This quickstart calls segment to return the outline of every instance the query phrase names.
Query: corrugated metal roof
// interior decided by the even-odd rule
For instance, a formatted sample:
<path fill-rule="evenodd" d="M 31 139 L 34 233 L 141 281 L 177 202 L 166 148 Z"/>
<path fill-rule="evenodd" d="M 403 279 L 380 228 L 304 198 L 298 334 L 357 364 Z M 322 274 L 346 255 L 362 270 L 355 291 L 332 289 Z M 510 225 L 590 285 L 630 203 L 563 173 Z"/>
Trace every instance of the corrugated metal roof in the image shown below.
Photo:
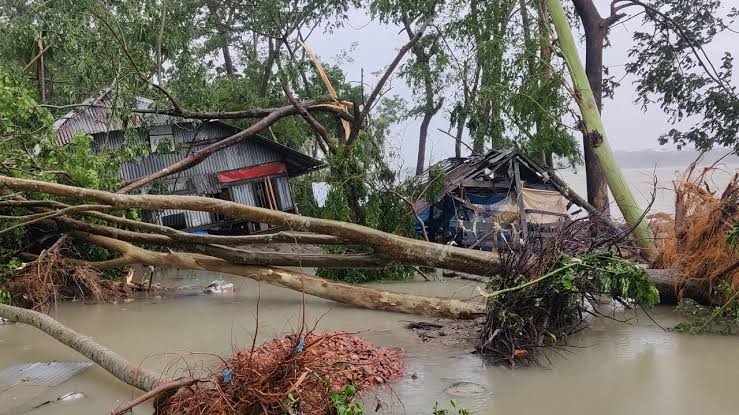
<path fill-rule="evenodd" d="M 99 133 L 121 130 L 125 128 L 138 127 L 144 125 L 163 125 L 185 121 L 181 118 L 177 118 L 159 114 L 132 114 L 125 122 L 120 117 L 112 116 L 109 109 L 112 91 L 106 88 L 100 96 L 87 99 L 77 108 L 57 119 L 53 124 L 53 128 L 56 132 L 59 144 L 68 144 L 71 140 L 75 133 L 88 134 L 92 135 Z M 138 96 L 135 103 L 136 109 L 150 109 L 153 105 L 154 101 Z"/>
<path fill-rule="evenodd" d="M 509 161 L 515 158 L 521 167 L 521 176 L 529 182 L 547 183 L 550 179 L 546 169 L 517 149 L 492 150 L 486 154 L 467 158 L 451 158 L 440 161 L 413 179 L 416 186 L 421 189 L 429 183 L 431 170 L 438 167 L 444 172 L 447 183 L 445 185 L 447 189 L 454 188 L 465 180 L 471 179 L 486 180 L 493 174 L 509 167 Z M 422 199 L 414 203 L 414 207 L 418 212 L 428 207 L 434 200 L 429 201 Z"/>
<path fill-rule="evenodd" d="M 224 138 L 242 130 L 220 120 L 207 121 L 196 128 L 192 125 L 193 120 L 158 114 L 134 114 L 124 123 L 119 117 L 111 117 L 109 110 L 112 91 L 108 88 L 100 96 L 86 100 L 80 107 L 66 114 L 55 121 L 53 125 L 59 144 L 68 144 L 71 140 L 75 133 L 98 135 L 95 141 L 106 141 L 106 147 L 113 148 L 121 146 L 123 137 L 119 134 L 100 134 L 114 132 L 129 128 L 138 128 L 144 126 L 178 125 L 183 128 L 173 130 L 175 142 L 184 142 L 183 137 L 187 135 L 188 141 L 200 141 L 215 138 Z M 257 135 L 245 141 L 266 147 L 282 155 L 287 166 L 289 176 L 294 177 L 316 169 L 322 166 L 321 162 L 307 155 L 269 139 Z M 138 109 L 149 109 L 153 107 L 154 102 L 146 98 L 138 97 L 135 104 Z M 180 160 L 178 159 L 161 166 L 157 162 L 158 170 Z M 192 128 L 195 134 L 183 134 L 188 127 Z M 274 160 L 256 161 L 250 164 L 260 164 Z M 243 164 L 243 159 L 234 164 Z M 135 177 L 124 177 L 130 179 Z"/>
<path fill-rule="evenodd" d="M 415 182 L 420 186 L 427 184 L 430 179 L 430 172 L 434 169 L 440 169 L 452 183 L 468 178 L 469 174 L 456 174 L 454 173 L 475 172 L 480 172 L 486 168 L 490 168 L 520 154 L 516 149 L 502 150 L 504 151 L 492 150 L 484 155 L 466 157 L 454 157 L 442 160 L 430 167 L 419 175 L 414 178 Z"/>
<path fill-rule="evenodd" d="M 44 392 L 64 382 L 76 374 L 90 367 L 93 363 L 87 362 L 38 362 L 17 365 L 0 370 L 0 403 L 0 414 L 8 414 L 19 413 L 22 408 L 30 409 L 35 400 Z"/>

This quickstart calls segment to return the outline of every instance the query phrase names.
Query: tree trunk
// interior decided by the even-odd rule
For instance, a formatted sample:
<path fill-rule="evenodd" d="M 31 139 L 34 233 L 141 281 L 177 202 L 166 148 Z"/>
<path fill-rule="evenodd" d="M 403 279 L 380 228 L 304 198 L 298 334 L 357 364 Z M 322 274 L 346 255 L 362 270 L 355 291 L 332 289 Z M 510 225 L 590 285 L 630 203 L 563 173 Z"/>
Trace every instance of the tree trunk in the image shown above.
<path fill-rule="evenodd" d="M 715 305 L 715 301 L 711 297 L 711 286 L 702 279 L 691 279 L 686 281 L 684 286 L 679 289 L 676 283 L 680 280 L 678 276 L 679 271 L 675 269 L 648 269 L 647 271 L 659 292 L 661 305 L 678 305 L 680 298 L 690 298 L 703 305 Z"/>
<path fill-rule="evenodd" d="M 269 84 L 270 79 L 272 74 L 272 70 L 275 60 L 280 49 L 281 43 L 279 40 L 273 40 L 268 37 L 268 54 L 264 64 L 260 87 L 259 92 L 259 97 L 266 97 L 268 92 Z"/>
<path fill-rule="evenodd" d="M 419 132 L 419 142 L 417 158 L 416 175 L 420 175 L 425 169 L 425 158 L 427 138 L 428 134 L 428 130 L 429 124 L 433 115 L 428 112 L 425 112 L 423 118 Z"/>
<path fill-rule="evenodd" d="M 46 103 L 47 99 L 45 67 L 44 58 L 44 45 L 43 38 L 39 38 L 37 41 L 38 55 L 36 66 L 37 72 L 37 81 L 38 85 L 39 97 L 41 103 Z"/>
<path fill-rule="evenodd" d="M 91 338 L 77 332 L 63 325 L 54 319 L 44 314 L 35 311 L 7 305 L 0 303 L 0 317 L 16 322 L 25 324 L 35 327 L 88 358 L 99 365 L 114 376 L 129 385 L 144 391 L 149 391 L 158 385 L 163 378 L 160 374 L 147 370 L 128 361 L 113 351 L 95 341 Z"/>
<path fill-rule="evenodd" d="M 237 265 L 221 259 L 197 254 L 174 252 L 165 253 L 150 251 L 122 241 L 95 235 L 83 235 L 86 240 L 109 249 L 120 252 L 128 263 L 181 268 L 225 273 L 244 277 L 342 303 L 368 309 L 390 311 L 434 317 L 457 318 L 476 318 L 484 313 L 484 304 L 439 297 L 429 297 L 400 293 L 330 281 L 298 272 L 280 268 Z M 115 266 L 120 267 L 120 261 Z"/>
<path fill-rule="evenodd" d="M 643 212 L 634 198 L 629 187 L 616 163 L 608 141 L 606 137 L 606 133 L 584 68 L 580 59 L 570 26 L 560 0 L 546 0 L 547 7 L 559 38 L 560 47 L 571 76 L 577 101 L 589 139 L 593 144 L 594 152 L 616 201 L 627 223 L 634 227 L 634 234 L 640 243 L 644 256 L 650 260 L 656 258 L 657 254 L 653 236 L 642 216 Z"/>
<path fill-rule="evenodd" d="M 226 73 L 229 78 L 234 78 L 236 73 L 231 54 L 228 40 L 224 40 L 224 45 L 222 46 L 222 50 L 224 61 L 224 66 Z"/>
<path fill-rule="evenodd" d="M 425 158 L 427 138 L 429 125 L 432 119 L 439 110 L 443 104 L 443 97 L 434 108 L 428 107 L 424 113 L 424 117 L 420 126 L 419 135 L 419 144 L 416 171 L 416 175 L 420 175 L 425 169 Z"/>
<path fill-rule="evenodd" d="M 544 0 L 538 0 L 537 6 L 539 11 L 538 16 L 538 23 L 540 50 L 539 48 L 540 58 L 540 77 L 539 81 L 540 85 L 547 83 L 552 78 L 553 74 L 551 63 L 552 49 L 552 40 L 549 36 L 549 21 L 546 16 Z M 549 169 L 554 169 L 552 150 L 546 149 L 542 149 L 541 154 L 542 163 Z M 536 119 L 536 131 L 538 136 L 544 135 L 544 115 L 538 112 Z"/>
<path fill-rule="evenodd" d="M 605 28 L 601 17 L 592 0 L 573 0 L 576 11 L 580 18 L 584 27 L 586 44 L 586 63 L 585 70 L 598 110 L 602 108 L 603 65 L 602 60 L 604 46 Z M 606 215 L 610 216 L 610 206 L 607 183 L 603 172 L 596 158 L 590 134 L 583 134 L 583 143 L 587 190 L 587 196 L 589 203 L 597 208 Z"/>
<path fill-rule="evenodd" d="M 459 119 L 457 121 L 455 137 L 455 157 L 460 158 L 462 155 L 461 151 L 463 134 L 464 130 L 464 125 L 466 116 L 462 115 L 458 115 Z"/>

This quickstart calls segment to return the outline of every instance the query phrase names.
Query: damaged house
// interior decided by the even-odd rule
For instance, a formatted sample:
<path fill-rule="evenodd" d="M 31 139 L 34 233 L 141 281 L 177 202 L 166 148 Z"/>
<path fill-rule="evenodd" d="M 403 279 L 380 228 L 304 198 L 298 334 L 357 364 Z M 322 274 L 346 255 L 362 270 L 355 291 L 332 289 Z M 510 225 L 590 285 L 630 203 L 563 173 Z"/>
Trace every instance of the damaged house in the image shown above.
<path fill-rule="evenodd" d="M 296 212 L 289 185 L 289 179 L 312 171 L 322 166 L 318 160 L 263 137 L 255 136 L 217 152 L 192 168 L 168 177 L 142 189 L 147 193 L 156 192 L 171 194 L 207 196 L 249 205 L 289 212 Z M 151 114 L 133 116 L 125 124 L 109 115 L 106 93 L 97 98 L 88 100 L 80 110 L 70 112 L 55 122 L 53 126 L 60 144 L 68 144 L 76 133 L 91 135 L 93 151 L 114 150 L 129 146 L 146 146 L 150 154 L 124 163 L 119 172 L 121 179 L 126 182 L 151 174 L 180 160 L 203 147 L 237 133 L 241 129 L 220 121 L 204 122 Z M 237 233 L 254 233 L 268 229 L 266 224 L 237 221 L 206 212 L 168 209 L 144 212 L 144 221 L 192 232 Z M 153 102 L 139 98 L 136 106 L 149 109 Z"/>
<path fill-rule="evenodd" d="M 423 226 L 430 240 L 446 244 L 450 243 L 471 248 L 487 250 L 511 248 L 531 235 L 546 237 L 547 231 L 561 226 L 581 211 L 578 206 L 590 212 L 593 208 L 574 192 L 560 179 L 537 162 L 515 149 L 501 151 L 492 151 L 485 155 L 466 158 L 449 158 L 434 165 L 416 178 L 418 188 L 429 188 L 432 181 L 440 181 L 444 184 L 440 195 L 432 200 L 419 200 L 413 205 L 418 217 L 416 229 L 419 234 L 423 234 Z"/>

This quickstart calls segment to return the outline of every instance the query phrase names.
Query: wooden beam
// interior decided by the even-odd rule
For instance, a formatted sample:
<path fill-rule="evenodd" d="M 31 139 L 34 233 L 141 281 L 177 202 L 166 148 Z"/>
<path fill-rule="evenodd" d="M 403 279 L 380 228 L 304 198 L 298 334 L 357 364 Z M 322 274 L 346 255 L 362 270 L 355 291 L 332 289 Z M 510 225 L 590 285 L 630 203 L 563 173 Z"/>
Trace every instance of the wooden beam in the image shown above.
<path fill-rule="evenodd" d="M 487 181 L 469 180 L 464 180 L 460 183 L 462 187 L 471 188 L 479 188 L 496 189 L 496 183 L 491 180 Z"/>
<path fill-rule="evenodd" d="M 549 215 L 558 216 L 568 218 L 570 217 L 569 214 L 556 212 L 546 211 L 548 210 L 534 209 L 530 209 L 526 208 L 528 209 L 524 209 L 525 213 L 531 213 Z"/>

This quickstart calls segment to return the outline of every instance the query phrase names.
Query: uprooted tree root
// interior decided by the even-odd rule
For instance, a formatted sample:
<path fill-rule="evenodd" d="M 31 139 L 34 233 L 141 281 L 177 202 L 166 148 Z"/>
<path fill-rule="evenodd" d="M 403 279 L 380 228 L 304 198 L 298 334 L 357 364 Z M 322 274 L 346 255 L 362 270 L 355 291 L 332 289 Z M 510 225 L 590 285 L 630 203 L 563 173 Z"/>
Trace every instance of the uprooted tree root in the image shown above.
<path fill-rule="evenodd" d="M 709 293 L 721 282 L 729 283 L 734 289 L 739 288 L 739 251 L 734 247 L 730 246 L 727 240 L 728 233 L 739 220 L 739 173 L 735 173 L 724 190 L 711 190 L 710 179 L 712 174 L 718 170 L 716 166 L 698 169 L 695 161 L 688 169 L 681 178 L 674 183 L 676 198 L 676 213 L 673 222 L 663 216 L 654 219 L 660 219 L 661 242 L 659 247 L 661 251 L 660 267 L 677 269 L 677 285 L 678 297 L 682 297 L 682 291 L 688 282 L 697 281 L 708 287 Z M 721 303 L 727 299 L 713 299 Z"/>
<path fill-rule="evenodd" d="M 252 349 L 239 352 L 212 376 L 204 381 L 182 387 L 173 394 L 157 401 L 157 413 L 166 415 L 185 414 L 212 414 L 217 415 L 298 413 L 308 415 L 320 415 L 333 413 L 331 393 L 352 385 L 359 392 L 373 389 L 400 375 L 403 367 L 397 352 L 373 345 L 360 338 L 344 332 L 311 332 L 303 335 L 295 334 L 272 340 Z"/>
<path fill-rule="evenodd" d="M 45 251 L 32 262 L 23 264 L 19 269 L 15 270 L 8 287 L 13 299 L 13 303 L 25 308 L 42 311 L 47 310 L 60 299 L 84 299 L 88 298 L 98 302 L 112 301 L 118 298 L 119 294 L 110 282 L 101 278 L 99 272 L 91 267 L 68 263 L 68 262 L 57 248 L 49 251 Z"/>

